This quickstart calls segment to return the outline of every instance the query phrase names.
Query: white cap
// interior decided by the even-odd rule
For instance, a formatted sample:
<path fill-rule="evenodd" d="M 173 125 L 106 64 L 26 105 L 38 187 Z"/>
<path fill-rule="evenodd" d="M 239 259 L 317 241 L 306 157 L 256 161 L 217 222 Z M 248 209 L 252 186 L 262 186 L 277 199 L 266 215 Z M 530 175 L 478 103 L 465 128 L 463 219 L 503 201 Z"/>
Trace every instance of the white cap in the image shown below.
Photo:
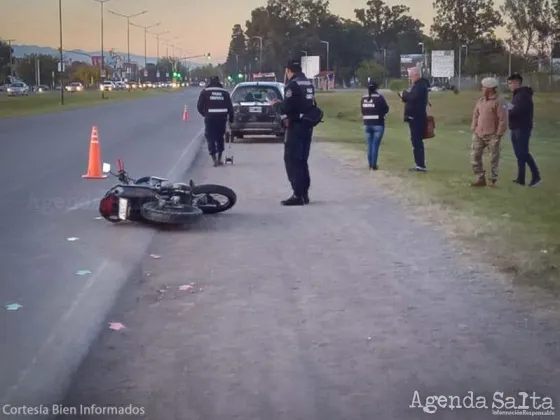
<path fill-rule="evenodd" d="M 483 88 L 494 88 L 498 87 L 498 82 L 495 78 L 491 77 L 486 77 L 488 78 L 484 78 L 481 83 Z"/>

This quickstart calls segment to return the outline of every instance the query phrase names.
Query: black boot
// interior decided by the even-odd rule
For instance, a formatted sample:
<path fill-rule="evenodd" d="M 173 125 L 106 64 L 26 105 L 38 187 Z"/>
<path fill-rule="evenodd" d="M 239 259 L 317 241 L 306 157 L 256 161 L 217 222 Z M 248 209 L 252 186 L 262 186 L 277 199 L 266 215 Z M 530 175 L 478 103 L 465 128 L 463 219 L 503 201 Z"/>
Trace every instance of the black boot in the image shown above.
<path fill-rule="evenodd" d="M 304 204 L 309 204 L 310 202 L 308 193 L 305 193 L 302 198 L 303 198 Z"/>
<path fill-rule="evenodd" d="M 287 199 L 282 201 L 281 204 L 285 206 L 301 206 L 305 204 L 304 199 L 301 197 L 294 195 Z"/>
<path fill-rule="evenodd" d="M 215 154 L 212 154 L 211 157 L 213 162 L 213 166 L 216 167 L 218 166 L 218 162 L 217 158 Z"/>
<path fill-rule="evenodd" d="M 218 162 L 218 166 L 222 166 L 223 165 L 222 156 L 222 152 L 221 152 L 219 153 L 218 154 L 217 160 Z"/>

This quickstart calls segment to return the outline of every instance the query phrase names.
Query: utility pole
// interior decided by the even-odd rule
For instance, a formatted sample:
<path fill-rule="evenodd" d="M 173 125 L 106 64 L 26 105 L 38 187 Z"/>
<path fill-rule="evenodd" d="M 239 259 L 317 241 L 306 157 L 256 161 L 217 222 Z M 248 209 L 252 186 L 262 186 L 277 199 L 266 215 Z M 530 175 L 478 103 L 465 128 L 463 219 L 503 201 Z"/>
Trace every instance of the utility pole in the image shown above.
<path fill-rule="evenodd" d="M 144 68 L 146 71 L 147 61 L 147 39 L 148 29 L 159 26 L 160 22 L 157 23 L 149 26 L 143 26 L 132 23 L 130 25 L 135 26 L 144 29 Z"/>
<path fill-rule="evenodd" d="M 383 83 L 385 88 L 387 88 L 387 81 L 386 72 L 387 74 L 386 68 L 386 64 L 387 52 L 386 48 L 383 48 Z"/>
<path fill-rule="evenodd" d="M 509 77 L 512 73 L 512 44 L 510 39 L 508 42 L 509 49 L 508 66 L 508 75 Z"/>
<path fill-rule="evenodd" d="M 104 79 L 105 78 L 104 74 L 105 70 L 104 61 L 104 4 L 111 0 L 93 0 L 100 4 L 101 16 L 101 68 L 100 79 Z M 105 99 L 104 90 L 101 90 L 101 95 L 102 99 Z"/>
<path fill-rule="evenodd" d="M 467 49 L 468 48 L 467 45 L 462 44 L 459 48 L 459 63 L 458 76 L 459 74 L 458 81 L 458 89 L 460 92 L 461 88 L 461 84 L 462 68 L 462 54 L 463 48 Z"/>
<path fill-rule="evenodd" d="M 59 74 L 61 93 L 61 105 L 64 105 L 64 93 L 63 72 L 64 68 L 63 51 L 63 37 L 62 14 L 62 0 L 59 0 L 59 41 L 60 63 Z"/>
<path fill-rule="evenodd" d="M 259 44 L 260 46 L 259 51 L 259 73 L 262 73 L 262 61 L 263 43 L 263 37 L 261 36 L 253 36 L 253 38 L 258 39 L 259 39 Z"/>

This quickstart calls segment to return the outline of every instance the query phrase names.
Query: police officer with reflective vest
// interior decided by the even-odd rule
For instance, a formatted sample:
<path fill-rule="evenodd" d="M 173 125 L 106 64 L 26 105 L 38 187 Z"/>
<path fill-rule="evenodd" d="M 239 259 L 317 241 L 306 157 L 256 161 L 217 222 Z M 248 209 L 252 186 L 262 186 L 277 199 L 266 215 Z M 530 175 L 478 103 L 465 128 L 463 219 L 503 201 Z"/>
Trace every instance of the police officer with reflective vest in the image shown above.
<path fill-rule="evenodd" d="M 280 203 L 286 206 L 297 206 L 310 203 L 308 193 L 310 186 L 310 178 L 308 165 L 313 129 L 317 122 L 310 121 L 309 116 L 318 110 L 315 100 L 315 90 L 313 85 L 302 71 L 300 60 L 291 60 L 286 66 L 286 74 L 288 81 L 285 87 L 285 93 L 282 105 L 282 120 L 286 130 L 285 138 L 284 159 L 288 178 L 293 190 L 293 195 Z"/>
<path fill-rule="evenodd" d="M 209 154 L 212 158 L 215 167 L 223 164 L 222 159 L 222 154 L 224 150 L 224 139 L 227 121 L 232 123 L 234 115 L 233 106 L 229 92 L 225 90 L 220 82 L 218 77 L 215 76 L 211 78 L 209 85 L 201 92 L 198 100 L 197 109 L 200 114 L 204 117 L 205 125 L 205 136 L 207 140 Z"/>

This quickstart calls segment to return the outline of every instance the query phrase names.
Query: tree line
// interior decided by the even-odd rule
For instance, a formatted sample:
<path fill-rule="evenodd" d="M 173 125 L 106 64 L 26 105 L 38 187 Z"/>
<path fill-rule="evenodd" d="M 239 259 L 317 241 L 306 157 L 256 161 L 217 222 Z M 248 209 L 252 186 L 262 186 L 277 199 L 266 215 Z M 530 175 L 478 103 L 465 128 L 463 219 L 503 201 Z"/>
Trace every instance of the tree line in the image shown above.
<path fill-rule="evenodd" d="M 357 75 L 362 79 L 373 72 L 391 77 L 400 77 L 400 55 L 426 53 L 428 58 L 431 50 L 454 50 L 458 68 L 459 51 L 463 53 L 461 67 L 462 74 L 506 74 L 511 68 L 515 71 L 538 71 L 550 66 L 552 55 L 560 56 L 560 0 L 507 0 L 499 9 L 492 0 L 433 0 L 435 18 L 432 26 L 428 28 L 414 16 L 406 5 L 389 5 L 383 0 L 367 0 L 362 8 L 354 9 L 354 19 L 345 19 L 331 12 L 328 0 L 268 0 L 266 6 L 254 9 L 244 26 L 237 24 L 233 26 L 227 59 L 222 71 L 229 75 L 262 71 L 283 74 L 283 65 L 288 59 L 306 54 L 321 56 L 321 69 L 327 69 L 326 43 L 329 44 L 329 69 L 334 71 L 338 82 L 348 81 Z M 497 28 L 505 27 L 508 34 L 505 40 L 496 35 Z"/>

